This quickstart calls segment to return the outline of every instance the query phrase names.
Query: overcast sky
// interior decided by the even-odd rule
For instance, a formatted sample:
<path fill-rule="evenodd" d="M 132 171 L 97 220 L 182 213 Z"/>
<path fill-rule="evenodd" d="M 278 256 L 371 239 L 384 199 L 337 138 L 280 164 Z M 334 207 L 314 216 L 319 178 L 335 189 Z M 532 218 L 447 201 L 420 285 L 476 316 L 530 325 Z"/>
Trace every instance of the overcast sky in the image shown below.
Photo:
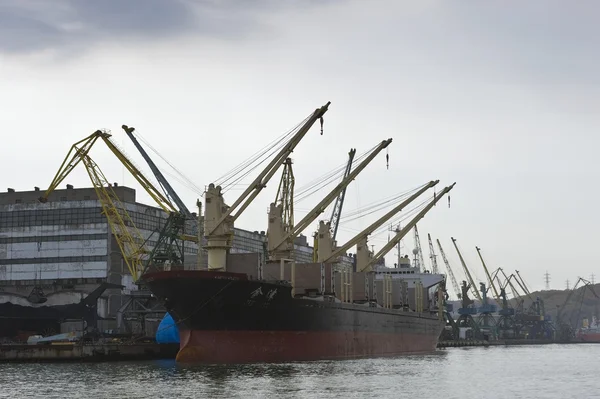
<path fill-rule="evenodd" d="M 428 257 L 427 233 L 441 240 L 459 278 L 463 274 L 449 237 L 455 236 L 475 277 L 485 278 L 474 246 L 479 245 L 490 268 L 518 269 L 533 289 L 543 288 L 546 269 L 551 275 L 551 287 L 562 289 L 567 281 L 600 273 L 597 250 L 599 217 L 598 200 L 600 125 L 600 27 L 597 23 L 600 7 L 596 1 L 532 1 L 522 2 L 412 1 L 140 0 L 136 1 L 0 0 L 0 110 L 2 187 L 23 190 L 48 186 L 72 143 L 100 128 L 109 129 L 140 167 L 145 164 L 119 127 L 124 123 L 131 126 L 201 189 L 291 128 L 328 100 L 332 103 L 325 117 L 324 136 L 316 125 L 293 153 L 297 189 L 345 162 L 351 146 L 361 154 L 391 136 L 389 171 L 382 152 L 349 187 L 345 209 L 348 213 L 439 178 L 438 191 L 455 181 L 450 210 L 445 200 L 419 223 L 423 249 Z M 268 205 L 274 198 L 279 174 L 235 224 L 250 230 L 266 230 Z M 109 179 L 137 187 L 100 143 L 91 153 Z M 341 225 L 338 240 L 342 243 L 376 218 L 376 213 Z M 191 208 L 198 196 L 189 186 L 172 182 Z M 79 187 L 91 185 L 82 167 L 65 181 Z M 320 198 L 314 196 L 296 204 L 298 221 Z M 370 240 L 376 249 L 387 242 L 387 231 Z M 227 191 L 225 200 L 231 205 L 240 191 Z M 412 236 L 403 240 L 407 252 L 414 248 Z M 138 189 L 139 199 L 151 202 Z M 157 163 L 171 173 L 157 155 Z M 393 263 L 394 251 L 386 257 Z"/>

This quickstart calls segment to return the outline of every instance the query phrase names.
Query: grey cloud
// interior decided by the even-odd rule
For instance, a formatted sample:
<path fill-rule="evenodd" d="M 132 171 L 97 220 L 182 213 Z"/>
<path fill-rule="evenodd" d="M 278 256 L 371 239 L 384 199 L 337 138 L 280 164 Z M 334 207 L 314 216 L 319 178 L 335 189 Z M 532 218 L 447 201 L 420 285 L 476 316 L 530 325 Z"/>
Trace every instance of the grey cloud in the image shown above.
<path fill-rule="evenodd" d="M 129 40 L 138 38 L 159 40 L 189 33 L 225 39 L 238 39 L 264 28 L 260 21 L 260 15 L 285 7 L 298 7 L 297 2 L 266 0 L 106 0 L 55 0 L 51 1 L 27 0 L 4 0 L 0 7 L 0 52 L 17 53 L 29 53 L 45 50 L 84 49 L 102 40 Z M 311 0 L 303 3 L 304 7 L 319 4 Z M 324 3 L 339 0 L 329 0 Z"/>

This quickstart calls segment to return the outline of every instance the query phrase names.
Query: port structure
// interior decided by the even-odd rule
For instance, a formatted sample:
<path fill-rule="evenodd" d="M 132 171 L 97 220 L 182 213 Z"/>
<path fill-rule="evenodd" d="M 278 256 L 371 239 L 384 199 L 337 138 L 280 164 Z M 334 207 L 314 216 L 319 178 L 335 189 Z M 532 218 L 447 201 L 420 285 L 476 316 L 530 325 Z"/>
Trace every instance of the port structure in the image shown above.
<path fill-rule="evenodd" d="M 122 124 L 122 128 L 147 163 L 154 175 L 167 199 L 171 202 L 171 210 L 168 214 L 168 217 L 160 232 L 156 243 L 151 251 L 144 267 L 144 272 L 151 269 L 158 270 L 169 270 L 175 268 L 183 268 L 185 253 L 184 246 L 186 241 L 199 242 L 198 229 L 198 221 L 190 211 L 182 200 L 142 146 L 134 135 L 135 128 Z M 191 226 L 191 234 L 187 234 L 186 229 L 187 221 L 196 221 Z M 199 208 L 198 219 L 202 217 L 202 202 L 197 202 Z M 185 236 L 184 240 L 180 239 Z"/>
<path fill-rule="evenodd" d="M 362 162 L 358 165 L 335 187 L 294 226 L 292 230 L 287 232 L 281 236 L 277 236 L 273 234 L 267 236 L 269 256 L 269 261 L 278 261 L 283 257 L 290 257 L 289 253 L 293 248 L 293 239 L 309 227 L 325 210 L 329 205 L 373 160 L 379 153 L 390 145 L 393 140 L 390 138 L 381 142 L 366 156 Z M 276 220 L 281 220 L 275 215 L 269 215 L 269 228 L 272 224 L 271 221 Z M 327 250 L 327 246 L 322 246 L 321 253 Z M 283 231 L 283 229 L 278 229 L 278 231 Z M 320 256 L 326 256 L 325 253 Z"/>
<path fill-rule="evenodd" d="M 415 266 L 421 271 L 425 271 L 425 266 L 423 254 L 418 229 L 416 224 L 415 223 L 414 230 L 414 242 L 415 248 L 413 252 L 415 257 L 414 260 Z"/>
<path fill-rule="evenodd" d="M 232 245 L 234 223 L 244 211 L 267 185 L 270 180 L 289 157 L 296 147 L 315 123 L 319 120 L 323 123 L 323 116 L 327 112 L 330 102 L 317 109 L 308 117 L 304 121 L 291 137 L 281 148 L 268 164 L 236 200 L 231 206 L 226 205 L 223 197 L 222 186 L 210 183 L 205 193 L 205 200 L 204 231 L 206 242 L 205 248 L 207 252 L 208 270 L 215 271 L 226 271 L 227 254 Z M 287 134 L 281 141 L 288 137 Z"/>
<path fill-rule="evenodd" d="M 555 323 L 556 329 L 556 340 L 559 342 L 571 342 L 576 336 L 577 326 L 581 320 L 581 306 L 584 300 L 586 292 L 589 290 L 596 299 L 600 299 L 593 287 L 593 283 L 583 278 L 579 277 L 575 284 L 562 305 L 557 305 L 557 314 Z M 572 316 L 570 317 L 566 317 L 566 310 L 568 305 L 576 298 L 575 307 L 578 310 L 574 321 Z M 581 287 L 578 286 L 582 283 Z"/>
<path fill-rule="evenodd" d="M 360 232 L 343 244 L 335 249 L 328 257 L 323 256 L 320 261 L 324 263 L 337 262 L 338 257 L 346 253 L 353 246 L 357 245 L 357 264 L 356 268 L 358 272 L 367 271 L 368 264 L 372 257 L 368 250 L 368 236 L 405 208 L 425 192 L 439 183 L 439 179 L 427 183 L 405 200 L 400 203 Z"/>
<path fill-rule="evenodd" d="M 99 167 L 93 160 L 89 154 L 91 149 L 98 140 L 104 142 L 109 149 L 157 204 L 167 213 L 178 212 L 172 202 L 155 187 L 112 140 L 112 136 L 109 131 L 96 130 L 95 132 L 72 145 L 59 169 L 48 188 L 38 200 L 43 203 L 47 202 L 49 196 L 80 162 L 84 165 L 99 199 L 105 215 L 134 282 L 136 282 L 145 271 L 150 252 L 146 246 L 146 242 L 128 214 L 125 206 L 111 187 L 109 181 Z M 187 237 L 182 234 L 179 238 L 183 240 L 197 240 L 197 237 Z"/>
<path fill-rule="evenodd" d="M 313 262 L 320 262 L 325 256 L 329 256 L 333 252 L 337 245 L 337 233 L 339 226 L 347 188 L 347 185 L 338 195 L 335 201 L 329 221 L 320 221 L 317 232 L 314 233 L 313 238 Z M 356 149 L 352 147 L 348 154 L 348 160 L 343 175 L 342 180 L 348 177 L 351 172 Z"/>
<path fill-rule="evenodd" d="M 371 270 L 372 266 L 376 263 L 391 250 L 395 247 L 398 242 L 404 238 L 417 223 L 419 221 L 434 207 L 439 200 L 452 190 L 456 183 L 454 183 L 449 186 L 445 187 L 439 194 L 435 195 L 433 200 L 431 201 L 393 237 L 376 253 L 372 257 L 366 265 L 365 264 L 364 270 Z M 358 255 L 357 257 L 357 263 L 358 261 Z"/>
<path fill-rule="evenodd" d="M 478 327 L 476 333 L 481 335 L 476 337 L 477 339 L 484 338 L 486 336 L 494 338 L 496 337 L 495 322 L 493 315 L 495 311 L 495 306 L 489 303 L 487 295 L 489 287 L 486 287 L 485 283 L 480 283 L 478 291 L 477 286 L 473 278 L 461 252 L 457 245 L 457 241 L 454 237 L 450 237 L 452 242 L 458 255 L 467 279 L 468 285 L 463 282 L 463 290 L 462 295 L 465 295 L 464 287 L 468 287 L 474 293 L 480 304 L 480 306 L 477 310 L 478 317 L 476 323 Z M 474 314 L 470 307 L 468 311 L 471 316 Z M 464 324 L 470 324 L 471 322 L 469 319 L 469 323 Z"/>
<path fill-rule="evenodd" d="M 439 271 L 437 261 L 437 255 L 436 255 L 432 239 L 430 234 L 428 232 L 427 237 L 428 235 L 428 241 L 430 257 L 431 265 L 432 269 L 432 273 L 437 274 Z"/>

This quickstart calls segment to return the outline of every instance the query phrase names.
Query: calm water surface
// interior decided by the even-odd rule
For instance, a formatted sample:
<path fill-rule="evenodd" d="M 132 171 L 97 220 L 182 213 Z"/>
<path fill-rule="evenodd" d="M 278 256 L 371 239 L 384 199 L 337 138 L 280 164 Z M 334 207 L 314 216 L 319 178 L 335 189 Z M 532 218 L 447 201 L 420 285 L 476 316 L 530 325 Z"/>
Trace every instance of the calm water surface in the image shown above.
<path fill-rule="evenodd" d="M 600 398 L 599 360 L 600 356 L 600 344 L 446 349 L 431 355 L 384 359 L 222 367 L 218 366 L 181 366 L 172 361 L 129 362 L 89 364 L 0 364 L 0 398 L 153 398 L 410 398 L 478 398 Z"/>

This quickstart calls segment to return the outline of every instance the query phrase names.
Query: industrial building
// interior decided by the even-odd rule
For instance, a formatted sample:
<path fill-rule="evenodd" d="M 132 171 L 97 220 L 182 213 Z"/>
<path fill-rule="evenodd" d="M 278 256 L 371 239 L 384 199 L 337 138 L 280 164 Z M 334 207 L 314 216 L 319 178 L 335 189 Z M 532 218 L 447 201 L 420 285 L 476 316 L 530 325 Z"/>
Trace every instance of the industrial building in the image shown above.
<path fill-rule="evenodd" d="M 115 319 L 136 288 L 102 209 L 94 188 L 76 188 L 68 184 L 66 189 L 55 189 L 44 204 L 38 200 L 44 192 L 37 187 L 32 191 L 17 191 L 10 189 L 0 194 L 0 304 L 9 303 L 24 306 L 40 306 L 31 299 L 32 292 L 42 292 L 47 299 L 43 306 L 53 306 L 77 303 L 104 282 L 126 286 L 124 290 L 113 288 L 106 289 L 98 301 L 98 315 L 103 318 Z M 167 219 L 167 213 L 161 209 L 136 202 L 136 190 L 115 184 L 111 188 L 125 206 L 128 214 L 150 249 L 156 242 L 158 232 Z M 235 229 L 232 252 L 239 253 L 265 253 L 266 233 Z M 198 245 L 193 242 L 185 242 L 184 269 L 206 268 L 206 256 L 198 256 Z M 298 236 L 294 251 L 297 262 L 311 262 L 313 250 L 309 245 L 305 236 Z"/>

